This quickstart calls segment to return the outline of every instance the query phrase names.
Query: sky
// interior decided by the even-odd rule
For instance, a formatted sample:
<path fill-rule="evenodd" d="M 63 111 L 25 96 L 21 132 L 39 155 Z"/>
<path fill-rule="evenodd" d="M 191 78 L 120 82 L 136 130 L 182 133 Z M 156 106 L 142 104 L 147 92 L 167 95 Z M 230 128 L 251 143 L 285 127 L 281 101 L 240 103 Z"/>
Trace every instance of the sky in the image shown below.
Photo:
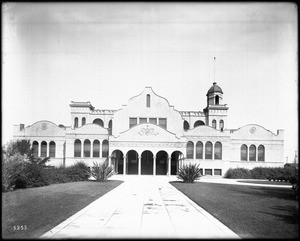
<path fill-rule="evenodd" d="M 2 144 L 6 143 L 13 138 L 13 125 L 23 123 L 27 126 L 41 120 L 48 120 L 58 124 L 71 125 L 70 101 L 90 101 L 96 109 L 119 109 L 132 97 L 142 92 L 146 86 L 151 86 L 155 93 L 166 98 L 177 110 L 203 111 L 206 106 L 206 94 L 214 81 L 223 89 L 223 101 L 229 107 L 226 128 L 236 129 L 248 124 L 258 124 L 276 134 L 278 129 L 284 129 L 285 143 L 285 156 L 290 163 L 294 160 L 295 152 L 298 148 L 298 70 L 297 39 L 298 33 L 297 16 L 297 5 L 290 3 L 175 3 L 2 3 Z"/>

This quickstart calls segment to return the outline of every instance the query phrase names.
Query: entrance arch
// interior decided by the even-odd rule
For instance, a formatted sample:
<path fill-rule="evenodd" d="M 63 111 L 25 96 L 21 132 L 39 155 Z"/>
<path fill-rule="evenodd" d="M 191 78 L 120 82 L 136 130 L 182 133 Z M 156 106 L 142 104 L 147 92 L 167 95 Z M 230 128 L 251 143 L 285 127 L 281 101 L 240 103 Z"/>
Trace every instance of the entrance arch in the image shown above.
<path fill-rule="evenodd" d="M 135 150 L 131 150 L 127 152 L 127 166 L 126 164 L 127 168 L 127 174 L 138 174 L 138 154 Z"/>
<path fill-rule="evenodd" d="M 123 152 L 119 150 L 115 150 L 112 152 L 111 159 L 112 157 L 112 162 L 114 166 L 115 172 L 118 174 L 123 174 L 124 158 Z"/>
<path fill-rule="evenodd" d="M 164 151 L 159 151 L 156 155 L 156 175 L 166 175 L 168 170 L 168 153 Z"/>
<path fill-rule="evenodd" d="M 144 175 L 153 175 L 153 153 L 151 151 L 147 150 L 143 152 L 141 156 L 141 174 Z"/>
<path fill-rule="evenodd" d="M 179 162 L 182 160 L 183 156 L 182 152 L 178 151 L 174 151 L 171 155 L 171 175 L 177 175 L 177 174 L 179 167 Z"/>

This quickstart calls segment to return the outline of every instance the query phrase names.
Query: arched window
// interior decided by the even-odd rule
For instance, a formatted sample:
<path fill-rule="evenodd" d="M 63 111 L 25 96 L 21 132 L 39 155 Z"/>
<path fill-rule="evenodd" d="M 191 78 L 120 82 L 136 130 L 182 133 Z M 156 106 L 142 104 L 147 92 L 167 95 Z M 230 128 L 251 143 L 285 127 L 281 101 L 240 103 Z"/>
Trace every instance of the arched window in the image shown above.
<path fill-rule="evenodd" d="M 74 128 L 78 128 L 78 119 L 79 118 L 75 117 L 74 122 Z"/>
<path fill-rule="evenodd" d="M 203 159 L 203 143 L 200 141 L 199 140 L 196 144 L 196 159 Z"/>
<path fill-rule="evenodd" d="M 93 145 L 93 157 L 100 157 L 100 141 L 98 140 L 94 140 Z"/>
<path fill-rule="evenodd" d="M 205 125 L 205 123 L 203 121 L 199 120 L 194 123 L 194 128 L 201 125 Z"/>
<path fill-rule="evenodd" d="M 258 148 L 258 161 L 265 161 L 265 147 L 263 145 L 259 145 Z"/>
<path fill-rule="evenodd" d="M 210 142 L 206 142 L 205 147 L 205 159 L 212 159 L 212 143 Z"/>
<path fill-rule="evenodd" d="M 38 155 L 39 145 L 37 141 L 34 141 L 32 145 L 33 151 L 33 155 L 34 157 L 38 157 Z"/>
<path fill-rule="evenodd" d="M 224 127 L 224 121 L 222 120 L 220 120 L 219 125 L 220 130 L 223 131 Z"/>
<path fill-rule="evenodd" d="M 215 144 L 214 151 L 214 159 L 219 160 L 223 159 L 222 158 L 222 144 L 220 142 L 216 142 Z"/>
<path fill-rule="evenodd" d="M 44 141 L 42 141 L 41 146 L 41 157 L 46 157 L 47 155 L 47 143 Z"/>
<path fill-rule="evenodd" d="M 55 157 L 56 147 L 56 145 L 54 141 L 51 141 L 49 145 L 49 156 L 51 157 Z"/>
<path fill-rule="evenodd" d="M 109 149 L 108 141 L 106 140 L 105 139 L 102 143 L 102 157 L 108 157 Z"/>
<path fill-rule="evenodd" d="M 219 105 L 219 96 L 217 94 L 215 97 L 215 105 Z"/>
<path fill-rule="evenodd" d="M 100 119 L 98 118 L 94 120 L 93 123 L 96 124 L 97 124 L 103 127 L 104 125 L 103 121 Z"/>
<path fill-rule="evenodd" d="M 74 143 L 74 157 L 81 157 L 81 141 L 77 139 L 76 139 Z"/>
<path fill-rule="evenodd" d="M 256 149 L 255 145 L 251 145 L 249 149 L 249 160 L 252 161 L 256 161 Z"/>
<path fill-rule="evenodd" d="M 151 95 L 147 94 L 146 99 L 146 107 L 150 107 L 150 96 Z"/>
<path fill-rule="evenodd" d="M 194 157 L 194 143 L 190 141 L 187 142 L 186 151 L 186 155 L 187 159 L 193 159 Z"/>
<path fill-rule="evenodd" d="M 112 133 L 112 120 L 110 120 L 108 124 L 109 135 L 113 134 Z"/>
<path fill-rule="evenodd" d="M 86 124 L 86 118 L 84 116 L 82 119 L 82 126 Z"/>
<path fill-rule="evenodd" d="M 89 140 L 85 140 L 84 143 L 84 157 L 90 157 L 91 148 L 91 144 Z"/>
<path fill-rule="evenodd" d="M 189 124 L 186 120 L 183 122 L 183 126 L 184 130 L 189 130 Z"/>
<path fill-rule="evenodd" d="M 216 120 L 213 120 L 212 123 L 212 128 L 216 129 Z"/>
<path fill-rule="evenodd" d="M 248 149 L 247 145 L 243 144 L 241 147 L 241 160 L 243 161 L 247 161 L 248 157 Z"/>

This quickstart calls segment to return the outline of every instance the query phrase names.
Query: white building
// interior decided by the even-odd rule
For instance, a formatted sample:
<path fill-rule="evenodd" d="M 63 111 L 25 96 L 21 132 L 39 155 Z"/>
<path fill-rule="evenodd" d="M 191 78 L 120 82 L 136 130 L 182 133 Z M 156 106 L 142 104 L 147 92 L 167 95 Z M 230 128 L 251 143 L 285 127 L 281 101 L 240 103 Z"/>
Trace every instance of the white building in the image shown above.
<path fill-rule="evenodd" d="M 129 99 L 128 103 L 117 110 L 103 110 L 95 109 L 90 102 L 70 102 L 72 126 L 57 125 L 50 121 L 39 121 L 25 128 L 23 124 L 15 125 L 14 139 L 30 139 L 34 148 L 34 155 L 41 157 L 50 156 L 50 165 L 58 166 L 63 165 L 68 166 L 81 160 L 92 166 L 94 161 L 103 161 L 108 157 L 110 163 L 114 165 L 116 171 L 120 174 L 176 175 L 176 170 L 184 163 L 192 162 L 199 163 L 204 175 L 224 175 L 229 168 L 243 167 L 250 169 L 257 166 L 272 167 L 284 165 L 284 143 L 283 130 L 277 130 L 277 135 L 259 125 L 250 124 L 237 129 L 226 129 L 226 122 L 228 107 L 223 101 L 223 90 L 214 82 L 212 87 L 207 91 L 207 107 L 201 111 L 179 111 L 169 104 L 168 100 L 156 94 L 151 87 L 146 87 L 142 93 Z"/>

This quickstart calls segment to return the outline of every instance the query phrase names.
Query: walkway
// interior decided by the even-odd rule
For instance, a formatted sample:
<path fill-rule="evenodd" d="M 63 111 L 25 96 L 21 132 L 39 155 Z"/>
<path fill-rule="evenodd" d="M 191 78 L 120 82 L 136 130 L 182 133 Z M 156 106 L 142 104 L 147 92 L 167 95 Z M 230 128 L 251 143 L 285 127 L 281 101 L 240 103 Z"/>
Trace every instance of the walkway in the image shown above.
<path fill-rule="evenodd" d="M 105 238 L 198 238 L 202 238 L 206 239 L 211 238 L 238 238 L 240 237 L 216 219 L 171 185 L 168 182 L 176 177 L 156 176 L 117 176 L 112 177 L 115 179 L 124 180 L 125 182 L 116 188 L 89 205 L 42 236 L 42 238 Z"/>

